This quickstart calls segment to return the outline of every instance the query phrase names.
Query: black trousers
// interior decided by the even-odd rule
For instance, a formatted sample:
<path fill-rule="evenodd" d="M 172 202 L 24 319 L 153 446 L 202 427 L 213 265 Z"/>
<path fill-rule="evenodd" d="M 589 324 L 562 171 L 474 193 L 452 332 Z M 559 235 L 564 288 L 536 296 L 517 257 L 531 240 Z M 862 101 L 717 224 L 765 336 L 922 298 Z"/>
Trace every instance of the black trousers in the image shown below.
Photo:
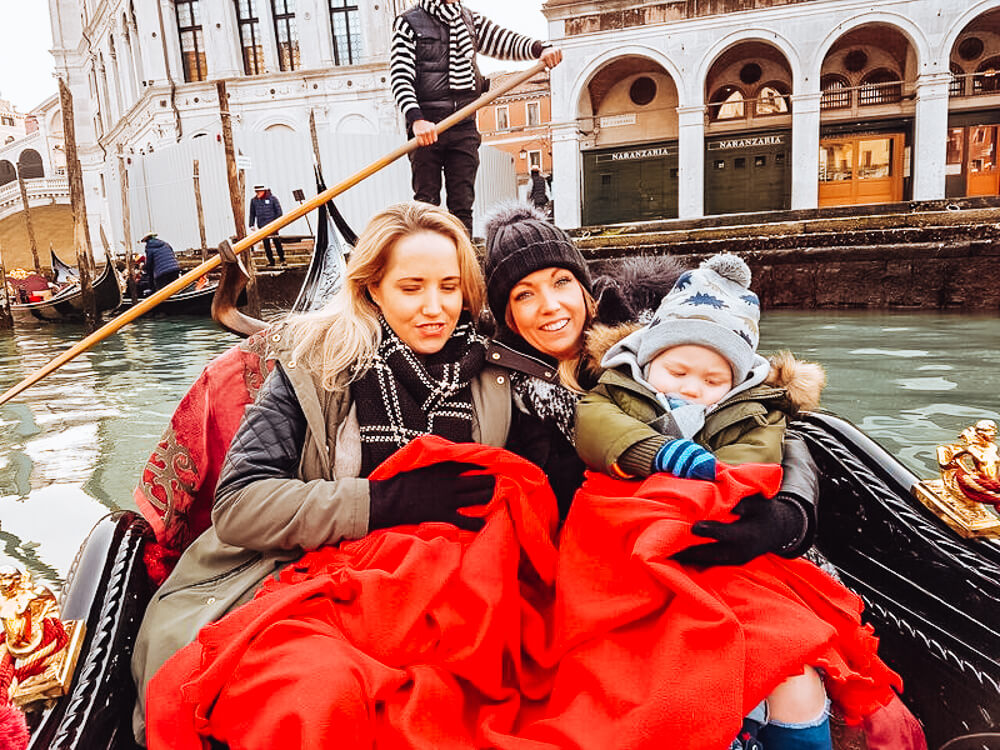
<path fill-rule="evenodd" d="M 263 244 L 268 265 L 274 265 L 274 259 L 271 246 L 272 238 L 281 264 L 285 262 L 285 258 L 281 240 L 278 236 L 274 235 L 274 236 L 265 237 L 263 240 Z"/>
<path fill-rule="evenodd" d="M 153 292 L 163 288 L 178 278 L 179 278 L 182 272 L 181 268 L 156 276 L 153 281 Z"/>
<path fill-rule="evenodd" d="M 463 222 L 470 237 L 472 236 L 472 208 L 475 196 L 475 182 L 479 164 L 479 148 L 481 140 L 474 118 L 469 118 L 439 135 L 438 141 L 430 146 L 419 147 L 410 154 L 414 199 L 439 206 L 443 170 L 448 210 Z"/>

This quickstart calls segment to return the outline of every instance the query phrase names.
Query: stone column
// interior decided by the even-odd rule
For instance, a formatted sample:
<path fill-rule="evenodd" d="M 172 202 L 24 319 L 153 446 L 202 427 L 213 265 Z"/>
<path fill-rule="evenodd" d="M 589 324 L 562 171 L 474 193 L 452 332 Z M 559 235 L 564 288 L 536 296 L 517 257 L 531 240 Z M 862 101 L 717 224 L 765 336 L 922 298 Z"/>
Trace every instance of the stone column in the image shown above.
<path fill-rule="evenodd" d="M 820 101 L 822 94 L 818 91 L 792 95 L 792 151 L 791 155 L 792 175 L 791 209 L 812 209 L 818 206 L 819 147 L 820 121 Z"/>
<path fill-rule="evenodd" d="M 951 79 L 950 72 L 919 75 L 915 89 L 916 95 L 914 142 L 911 162 L 913 170 L 913 200 L 934 200 L 945 198 L 945 169 L 948 120 L 949 90 Z"/>
<path fill-rule="evenodd" d="M 555 213 L 555 224 L 566 229 L 575 228 L 581 226 L 581 209 L 582 193 L 581 174 L 580 133 L 575 121 L 562 124 L 553 124 L 551 128 L 552 148 L 552 174 L 553 180 L 551 189 Z"/>
<path fill-rule="evenodd" d="M 704 119 L 706 109 L 704 105 L 678 106 L 678 146 L 679 150 L 678 207 L 678 217 L 684 219 L 701 218 L 704 214 L 704 155 L 705 151 L 704 136 Z"/>

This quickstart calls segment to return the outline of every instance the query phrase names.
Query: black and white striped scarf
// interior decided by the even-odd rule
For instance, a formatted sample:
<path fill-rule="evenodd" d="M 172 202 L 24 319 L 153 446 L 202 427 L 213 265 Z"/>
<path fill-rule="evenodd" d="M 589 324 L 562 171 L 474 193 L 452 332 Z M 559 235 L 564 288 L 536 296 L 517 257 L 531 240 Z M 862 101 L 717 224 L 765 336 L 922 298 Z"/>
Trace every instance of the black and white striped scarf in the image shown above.
<path fill-rule="evenodd" d="M 475 90 L 475 77 L 473 62 L 476 48 L 466 23 L 462 17 L 462 7 L 460 2 L 445 2 L 441 0 L 419 0 L 419 6 L 432 16 L 449 28 L 449 85 L 452 90 Z"/>
<path fill-rule="evenodd" d="M 371 368 L 350 386 L 360 428 L 362 459 L 362 476 L 366 476 L 393 453 L 420 435 L 434 434 L 456 442 L 470 442 L 472 438 L 473 411 L 471 381 L 485 365 L 485 340 L 476 333 L 467 314 L 463 314 L 454 332 L 440 352 L 421 359 L 406 345 L 386 323 L 382 321 L 382 340 Z"/>

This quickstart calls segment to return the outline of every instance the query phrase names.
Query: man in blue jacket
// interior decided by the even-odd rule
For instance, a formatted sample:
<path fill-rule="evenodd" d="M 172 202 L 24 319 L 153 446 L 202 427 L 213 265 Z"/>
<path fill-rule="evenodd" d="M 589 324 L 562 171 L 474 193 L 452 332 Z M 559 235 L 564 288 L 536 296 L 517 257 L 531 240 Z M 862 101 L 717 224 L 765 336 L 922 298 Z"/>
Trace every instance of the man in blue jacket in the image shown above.
<path fill-rule="evenodd" d="M 181 275 L 181 269 L 171 246 L 164 241 L 159 239 L 155 233 L 149 232 L 141 240 L 145 245 L 145 258 L 140 285 L 153 291 L 157 291 L 176 279 Z"/>
<path fill-rule="evenodd" d="M 256 223 L 256 228 L 261 228 L 282 215 L 282 210 L 278 200 L 265 185 L 254 185 L 255 197 L 250 201 L 249 216 L 249 224 L 252 229 Z M 271 247 L 271 243 L 273 239 L 280 263 L 285 264 L 285 258 L 280 237 L 276 234 L 262 239 L 269 267 L 275 265 Z"/>

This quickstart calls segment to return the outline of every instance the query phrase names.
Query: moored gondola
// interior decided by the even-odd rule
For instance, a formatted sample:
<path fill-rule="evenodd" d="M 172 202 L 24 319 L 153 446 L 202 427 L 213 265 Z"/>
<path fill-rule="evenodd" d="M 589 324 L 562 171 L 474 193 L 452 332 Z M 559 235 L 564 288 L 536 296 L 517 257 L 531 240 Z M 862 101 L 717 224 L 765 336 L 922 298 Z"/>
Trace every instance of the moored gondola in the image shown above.
<path fill-rule="evenodd" d="M 79 284 L 74 283 L 59 291 L 48 299 L 35 302 L 12 304 L 11 311 L 15 320 L 24 322 L 36 320 L 49 321 L 78 320 L 84 318 L 83 301 L 83 294 Z M 107 262 L 93 283 L 93 289 L 97 311 L 102 312 L 116 309 L 122 302 L 121 287 L 112 262 Z"/>
<path fill-rule="evenodd" d="M 198 289 L 192 286 L 174 294 L 159 304 L 153 311 L 153 315 L 173 317 L 174 316 L 186 316 L 207 317 L 211 316 L 212 301 L 219 284 L 215 282 L 211 282 Z M 120 309 L 125 310 L 132 306 L 131 298 L 125 297 Z"/>

